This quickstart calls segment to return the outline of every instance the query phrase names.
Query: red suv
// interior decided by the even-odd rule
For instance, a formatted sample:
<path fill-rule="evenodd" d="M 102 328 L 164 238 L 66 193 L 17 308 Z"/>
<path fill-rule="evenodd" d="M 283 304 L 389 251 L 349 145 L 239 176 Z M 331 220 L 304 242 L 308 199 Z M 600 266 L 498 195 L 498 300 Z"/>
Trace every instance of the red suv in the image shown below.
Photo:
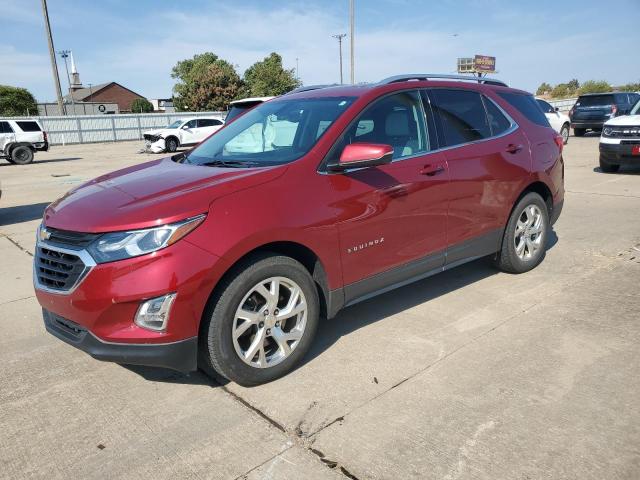
<path fill-rule="evenodd" d="M 291 370 L 309 350 L 320 319 L 334 316 L 341 308 L 481 257 L 491 256 L 501 270 L 518 274 L 532 269 L 542 261 L 550 229 L 563 207 L 562 139 L 552 130 L 533 96 L 494 80 L 432 75 L 397 76 L 371 85 L 320 88 L 286 95 L 260 105 L 227 125 L 191 151 L 107 174 L 74 189 L 48 207 L 39 231 L 34 266 L 35 289 L 49 333 L 103 361 L 166 367 L 187 372 L 199 368 L 247 386 L 276 379 Z"/>

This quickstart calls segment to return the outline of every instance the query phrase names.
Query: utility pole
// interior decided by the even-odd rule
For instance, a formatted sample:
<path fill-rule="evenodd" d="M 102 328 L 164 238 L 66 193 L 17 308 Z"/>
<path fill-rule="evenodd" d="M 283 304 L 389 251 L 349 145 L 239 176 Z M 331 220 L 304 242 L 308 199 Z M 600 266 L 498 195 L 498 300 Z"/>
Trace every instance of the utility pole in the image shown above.
<path fill-rule="evenodd" d="M 296 79 L 298 82 L 300 78 L 299 75 L 299 59 L 300 58 L 296 57 Z"/>
<path fill-rule="evenodd" d="M 69 74 L 67 59 L 69 57 L 70 51 L 68 50 L 62 50 L 57 53 L 64 59 L 65 69 L 66 73 L 68 82 L 68 93 L 70 97 L 72 105 L 74 105 L 73 109 L 75 114 L 75 104 L 71 89 L 71 80 Z"/>
<path fill-rule="evenodd" d="M 64 108 L 61 89 L 56 60 L 54 47 L 51 30 L 46 0 L 41 0 L 44 19 L 48 43 L 52 70 L 54 81 L 57 97 L 57 101 L 59 109 L 61 115 L 65 115 L 66 113 Z"/>
<path fill-rule="evenodd" d="M 342 42 L 343 38 L 347 36 L 347 35 L 343 33 L 343 34 L 332 35 L 332 37 L 337 39 L 339 44 L 339 55 L 340 77 L 340 84 L 343 84 L 343 67 L 342 46 Z"/>
<path fill-rule="evenodd" d="M 350 0 L 350 78 L 351 84 L 355 84 L 354 46 L 354 35 L 355 31 L 354 20 L 354 0 Z"/>

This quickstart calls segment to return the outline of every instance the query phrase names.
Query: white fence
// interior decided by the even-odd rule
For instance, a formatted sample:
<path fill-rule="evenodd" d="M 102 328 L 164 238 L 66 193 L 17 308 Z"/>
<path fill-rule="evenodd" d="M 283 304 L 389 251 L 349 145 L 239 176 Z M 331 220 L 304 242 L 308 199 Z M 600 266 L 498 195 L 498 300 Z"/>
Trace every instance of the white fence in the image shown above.
<path fill-rule="evenodd" d="M 68 144 L 106 142 L 112 142 L 143 139 L 143 131 L 167 126 L 176 120 L 191 117 L 213 116 L 222 119 L 226 116 L 226 112 L 178 112 L 180 113 L 162 114 L 155 113 L 149 114 L 125 114 L 103 115 L 21 117 L 11 117 L 12 121 L 29 118 L 38 119 L 43 128 L 47 133 L 51 145 Z"/>
<path fill-rule="evenodd" d="M 548 103 L 555 107 L 559 108 L 559 111 L 564 112 L 568 112 L 573 106 L 577 100 L 577 96 L 576 98 L 572 98 L 559 100 L 547 100 Z"/>

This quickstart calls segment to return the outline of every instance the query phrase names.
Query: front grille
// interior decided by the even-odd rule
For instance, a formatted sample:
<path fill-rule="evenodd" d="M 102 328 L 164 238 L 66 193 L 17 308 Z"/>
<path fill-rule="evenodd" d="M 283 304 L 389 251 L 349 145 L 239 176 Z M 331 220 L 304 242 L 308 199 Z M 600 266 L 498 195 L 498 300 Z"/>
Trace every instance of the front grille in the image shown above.
<path fill-rule="evenodd" d="M 640 138 L 640 126 L 632 126 L 628 127 L 622 126 L 617 126 L 615 127 L 609 127 L 611 130 L 606 133 L 605 136 L 613 138 Z"/>
<path fill-rule="evenodd" d="M 50 248 L 47 246 L 39 245 L 36 250 L 35 263 L 35 274 L 40 285 L 49 289 L 63 292 L 68 291 L 74 287 L 85 272 L 87 268 L 79 256 L 72 254 L 63 252 Z"/>
<path fill-rule="evenodd" d="M 48 330 L 60 337 L 61 336 L 70 341 L 76 343 L 81 342 L 89 331 L 84 327 L 74 322 L 45 309 L 43 309 L 43 317 Z"/>
<path fill-rule="evenodd" d="M 144 139 L 152 143 L 153 143 L 160 139 L 160 137 L 156 135 L 146 134 L 144 134 Z"/>
<path fill-rule="evenodd" d="M 100 236 L 100 234 L 73 232 L 47 227 L 46 230 L 50 233 L 50 237 L 46 242 L 56 244 L 67 246 L 84 248 L 90 244 Z"/>

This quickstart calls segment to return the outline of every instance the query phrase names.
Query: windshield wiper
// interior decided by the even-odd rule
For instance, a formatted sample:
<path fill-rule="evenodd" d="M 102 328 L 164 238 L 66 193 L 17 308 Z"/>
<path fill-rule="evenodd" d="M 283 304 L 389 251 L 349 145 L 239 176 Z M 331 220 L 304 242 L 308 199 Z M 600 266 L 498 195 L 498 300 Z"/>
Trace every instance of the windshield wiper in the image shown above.
<path fill-rule="evenodd" d="M 204 166 L 218 166 L 222 167 L 233 168 L 252 167 L 261 165 L 257 162 L 237 160 L 224 160 L 218 159 L 207 162 L 198 164 Z"/>

